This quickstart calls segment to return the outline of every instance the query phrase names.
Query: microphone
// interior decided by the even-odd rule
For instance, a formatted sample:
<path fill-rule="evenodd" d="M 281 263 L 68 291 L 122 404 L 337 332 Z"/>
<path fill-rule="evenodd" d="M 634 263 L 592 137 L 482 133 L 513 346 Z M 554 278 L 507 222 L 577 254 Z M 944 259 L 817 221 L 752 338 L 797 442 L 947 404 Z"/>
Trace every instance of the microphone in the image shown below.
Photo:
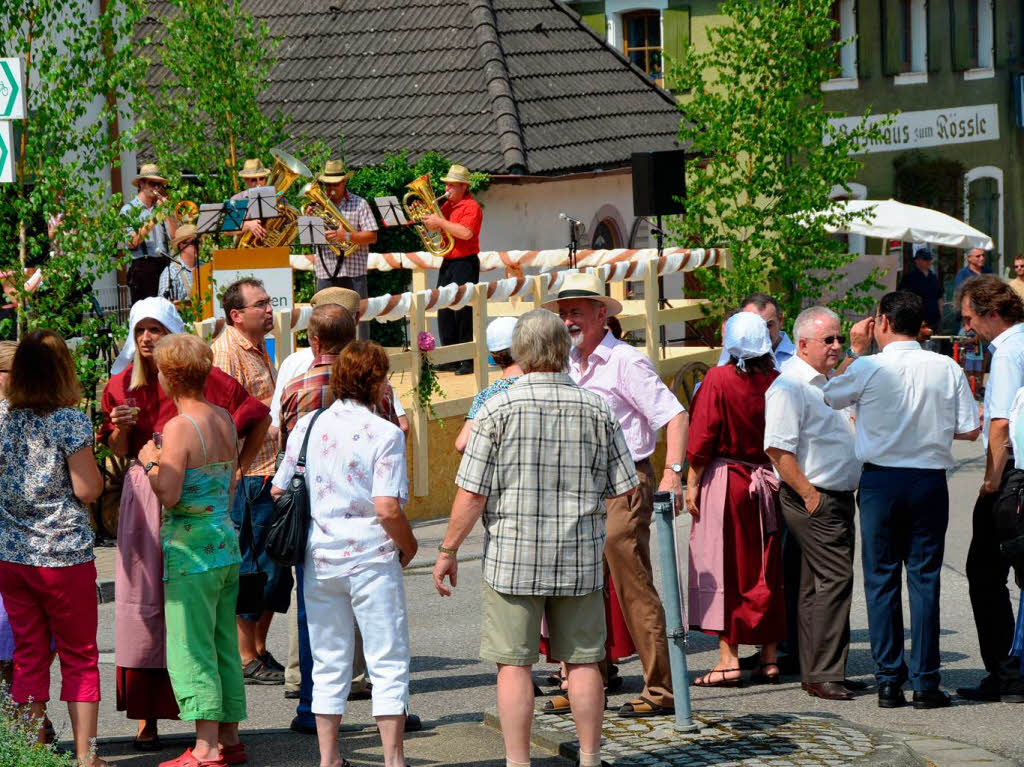
<path fill-rule="evenodd" d="M 559 212 L 559 218 L 566 221 L 570 222 L 578 227 L 583 228 L 584 226 L 583 222 L 580 220 L 570 216 L 563 212 Z"/>

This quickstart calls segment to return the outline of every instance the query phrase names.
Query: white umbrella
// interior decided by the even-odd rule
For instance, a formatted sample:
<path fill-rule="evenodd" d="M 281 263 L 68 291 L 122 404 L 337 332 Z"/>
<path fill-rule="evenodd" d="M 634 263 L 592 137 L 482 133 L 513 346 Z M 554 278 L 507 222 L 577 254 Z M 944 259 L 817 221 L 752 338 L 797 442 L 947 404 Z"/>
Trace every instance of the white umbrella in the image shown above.
<path fill-rule="evenodd" d="M 847 200 L 838 202 L 825 211 L 809 215 L 815 216 L 844 215 L 867 212 L 841 225 L 826 224 L 825 229 L 831 233 L 842 233 L 909 242 L 925 242 L 957 248 L 980 248 L 984 250 L 992 250 L 994 246 L 991 237 L 953 217 L 931 209 L 910 205 L 890 199 L 886 200 Z"/>

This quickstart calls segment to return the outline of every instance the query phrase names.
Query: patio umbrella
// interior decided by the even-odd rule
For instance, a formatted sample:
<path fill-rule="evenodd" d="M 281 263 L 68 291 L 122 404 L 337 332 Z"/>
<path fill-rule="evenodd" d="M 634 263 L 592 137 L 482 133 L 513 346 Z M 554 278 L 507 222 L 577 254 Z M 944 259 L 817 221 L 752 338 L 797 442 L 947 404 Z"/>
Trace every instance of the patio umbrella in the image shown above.
<path fill-rule="evenodd" d="M 941 212 L 888 199 L 884 200 L 847 200 L 838 202 L 825 211 L 808 215 L 812 217 L 827 215 L 840 215 L 867 211 L 866 215 L 860 216 L 842 225 L 825 224 L 826 230 L 831 233 L 842 233 L 909 242 L 923 242 L 958 248 L 979 248 L 990 251 L 994 247 L 991 237 L 959 220 Z"/>

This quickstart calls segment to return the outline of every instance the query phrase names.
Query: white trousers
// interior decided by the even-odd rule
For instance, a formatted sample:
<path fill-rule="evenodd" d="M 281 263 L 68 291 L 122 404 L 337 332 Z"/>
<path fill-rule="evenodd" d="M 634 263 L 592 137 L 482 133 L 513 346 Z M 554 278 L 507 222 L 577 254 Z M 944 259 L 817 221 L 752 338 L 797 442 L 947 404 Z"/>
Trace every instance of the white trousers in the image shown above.
<path fill-rule="evenodd" d="M 351 685 L 354 648 L 354 631 L 357 623 L 363 638 L 363 651 L 372 688 L 372 716 L 403 715 L 408 707 L 410 656 L 406 602 L 401 567 L 396 556 L 390 563 L 369 565 L 352 575 L 318 578 L 312 566 L 306 569 L 304 575 L 304 593 L 313 665 L 313 687 L 312 710 L 314 714 L 344 715 Z"/>

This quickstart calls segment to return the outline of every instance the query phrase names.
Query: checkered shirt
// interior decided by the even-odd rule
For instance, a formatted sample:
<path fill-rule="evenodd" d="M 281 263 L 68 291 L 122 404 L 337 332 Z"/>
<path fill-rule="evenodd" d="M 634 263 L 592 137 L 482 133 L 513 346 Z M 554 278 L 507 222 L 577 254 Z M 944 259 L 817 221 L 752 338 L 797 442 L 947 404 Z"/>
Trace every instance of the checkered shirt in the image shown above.
<path fill-rule="evenodd" d="M 341 202 L 335 206 L 356 231 L 378 231 L 378 226 L 370 207 L 366 200 L 349 192 Z M 369 249 L 368 245 L 359 245 L 350 256 L 345 258 L 337 275 L 339 277 L 359 277 L 366 274 Z M 317 279 L 327 279 L 332 277 L 339 257 L 328 246 L 320 245 L 316 247 L 315 270 Z"/>
<path fill-rule="evenodd" d="M 604 398 L 577 386 L 568 375 L 559 373 L 531 373 L 517 379 L 516 385 L 490 398 L 475 416 L 471 436 L 455 480 L 458 487 L 489 498 L 482 518 L 485 530 L 483 575 L 487 583 L 499 593 L 515 595 L 573 596 L 586 595 L 603 587 L 602 558 L 605 536 L 605 498 L 620 495 L 639 485 L 636 470 L 618 422 Z"/>
<path fill-rule="evenodd" d="M 211 345 L 213 353 L 213 364 L 235 379 L 252 396 L 265 404 L 270 402 L 275 388 L 276 372 L 263 345 L 258 348 L 252 344 L 246 336 L 229 324 Z M 246 476 L 272 477 L 275 473 L 276 443 L 268 433 L 259 452 L 246 472 Z"/>

